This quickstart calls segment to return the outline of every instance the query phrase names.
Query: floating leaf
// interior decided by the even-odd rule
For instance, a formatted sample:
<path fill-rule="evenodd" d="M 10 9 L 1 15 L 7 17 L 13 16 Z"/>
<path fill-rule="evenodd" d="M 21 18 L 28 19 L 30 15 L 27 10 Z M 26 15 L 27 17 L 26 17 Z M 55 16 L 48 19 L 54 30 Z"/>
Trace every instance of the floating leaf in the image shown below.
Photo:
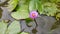
<path fill-rule="evenodd" d="M 19 21 L 13 21 L 9 26 L 6 32 L 6 34 L 16 34 L 21 31 L 20 25 Z"/>
<path fill-rule="evenodd" d="M 38 0 L 31 0 L 29 4 L 29 11 L 37 10 L 38 8 L 38 11 L 41 7 L 41 2 Z"/>
<path fill-rule="evenodd" d="M 55 3 L 60 2 L 60 0 L 50 0 L 50 2 L 54 2 Z"/>
<path fill-rule="evenodd" d="M 27 24 L 31 22 L 32 21 L 34 21 L 30 18 L 26 18 L 28 19 L 25 19 Z"/>
<path fill-rule="evenodd" d="M 8 8 L 7 6 L 8 10 L 9 12 L 10 10 L 10 12 L 14 10 L 18 3 L 18 0 L 11 0 L 9 1 L 8 2 Z"/>
<path fill-rule="evenodd" d="M 50 2 L 54 2 L 54 3 L 58 0 L 50 0 Z"/>
<path fill-rule="evenodd" d="M 38 8 L 38 12 L 41 14 L 43 11 L 43 6 L 41 1 L 38 1 L 37 4 Z"/>
<path fill-rule="evenodd" d="M 36 1 L 38 0 L 31 0 L 29 4 L 29 11 L 36 10 L 37 10 L 36 4 L 37 2 Z"/>
<path fill-rule="evenodd" d="M 23 34 L 28 34 L 30 33 L 24 32 L 20 33 Z"/>
<path fill-rule="evenodd" d="M 22 2 L 19 6 L 19 7 L 15 13 L 14 11 L 11 15 L 12 17 L 18 20 L 20 19 L 24 19 L 29 18 L 29 13 L 28 4 L 27 3 L 23 3 L 23 0 L 21 0 Z M 28 1 L 28 3 L 29 3 L 29 2 Z"/>
<path fill-rule="evenodd" d="M 60 17 L 60 13 L 59 13 L 56 15 L 56 18 L 58 21 Z"/>
<path fill-rule="evenodd" d="M 56 4 L 55 3 L 51 3 L 47 2 L 43 4 L 43 11 L 39 13 L 44 14 L 45 14 L 49 16 L 54 16 L 56 14 L 57 10 Z"/>
<path fill-rule="evenodd" d="M 56 17 L 60 18 L 60 14 L 59 12 L 56 16 Z"/>
<path fill-rule="evenodd" d="M 7 27 L 7 25 L 4 21 L 0 21 L 0 34 L 5 34 Z"/>

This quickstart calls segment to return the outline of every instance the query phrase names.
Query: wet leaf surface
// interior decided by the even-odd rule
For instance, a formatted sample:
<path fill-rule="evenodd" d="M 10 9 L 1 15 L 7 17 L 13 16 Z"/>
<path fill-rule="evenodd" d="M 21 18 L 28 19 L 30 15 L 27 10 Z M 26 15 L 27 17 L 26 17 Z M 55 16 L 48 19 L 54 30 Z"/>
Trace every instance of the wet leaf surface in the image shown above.
<path fill-rule="evenodd" d="M 5 34 L 7 27 L 7 23 L 3 22 L 5 21 L 0 21 L 0 34 Z"/>
<path fill-rule="evenodd" d="M 36 3 L 37 3 L 36 0 L 31 0 L 29 3 L 29 11 L 37 10 Z"/>
<path fill-rule="evenodd" d="M 60 14 L 59 12 L 56 16 L 56 19 L 59 20 L 60 18 Z"/>
<path fill-rule="evenodd" d="M 24 19 L 26 20 L 26 24 L 27 24 L 33 21 L 34 20 L 30 18 L 26 18 L 28 19 Z"/>
<path fill-rule="evenodd" d="M 19 6 L 19 7 L 15 13 L 14 11 L 11 15 L 12 17 L 18 20 L 20 19 L 24 19 L 29 18 L 29 13 L 28 4 L 24 4 L 27 2 L 23 3 L 23 0 L 20 1 L 22 2 Z M 25 1 L 26 1 L 27 0 L 25 0 Z M 28 3 L 29 3 L 29 2 L 28 1 Z M 19 16 L 18 17 L 18 15 L 19 15 Z"/>
<path fill-rule="evenodd" d="M 13 11 L 17 5 L 19 0 L 10 0 L 6 3 L 8 3 L 7 7 L 8 6 L 7 8 L 9 12 Z"/>
<path fill-rule="evenodd" d="M 56 14 L 57 10 L 56 4 L 47 2 L 43 4 L 43 12 L 42 10 L 41 14 L 45 14 L 49 16 L 54 16 Z"/>
<path fill-rule="evenodd" d="M 7 32 L 6 30 L 6 34 L 16 34 L 21 31 L 21 29 L 19 21 L 13 21 L 8 27 Z"/>
<path fill-rule="evenodd" d="M 20 33 L 23 34 L 28 34 L 30 33 L 24 32 Z"/>

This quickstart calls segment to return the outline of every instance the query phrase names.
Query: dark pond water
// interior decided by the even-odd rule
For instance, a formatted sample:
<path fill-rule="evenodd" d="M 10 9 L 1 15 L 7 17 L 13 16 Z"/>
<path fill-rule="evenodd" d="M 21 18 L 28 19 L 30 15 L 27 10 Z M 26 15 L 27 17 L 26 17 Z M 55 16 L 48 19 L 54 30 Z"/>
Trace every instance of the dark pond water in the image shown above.
<path fill-rule="evenodd" d="M 29 32 L 30 34 L 60 34 L 60 29 L 56 29 L 56 30 L 52 31 L 52 33 L 50 33 L 50 29 L 53 24 L 54 23 L 56 22 L 56 19 L 54 17 L 42 16 L 40 15 L 42 17 L 36 18 L 36 22 L 37 22 L 38 26 L 36 27 L 36 25 L 34 21 L 28 24 L 31 24 L 33 26 L 29 27 L 26 24 L 25 20 L 21 21 L 21 27 L 23 28 L 21 30 L 23 30 L 24 29 L 25 32 Z M 5 3 L 4 3 L 6 0 L 0 0 L 0 22 L 1 20 L 10 20 L 10 22 L 16 20 L 10 16 L 10 12 L 9 13 L 6 7 L 3 7 L 5 5 Z M 6 4 L 7 5 L 7 4 Z M 36 28 L 35 27 L 36 27 Z"/>

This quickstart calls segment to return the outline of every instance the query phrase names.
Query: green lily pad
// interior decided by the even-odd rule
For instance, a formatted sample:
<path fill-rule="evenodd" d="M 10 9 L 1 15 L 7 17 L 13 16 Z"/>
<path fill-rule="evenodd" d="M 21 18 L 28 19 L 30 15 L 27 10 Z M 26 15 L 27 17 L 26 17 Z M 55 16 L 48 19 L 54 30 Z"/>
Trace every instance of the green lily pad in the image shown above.
<path fill-rule="evenodd" d="M 38 1 L 37 3 L 38 9 L 38 11 L 41 15 L 43 12 L 43 6 L 41 1 Z"/>
<path fill-rule="evenodd" d="M 40 12 L 40 14 L 45 14 L 49 16 L 55 16 L 56 12 L 57 12 L 57 8 L 55 3 L 51 3 L 47 2 L 43 4 L 43 11 Z"/>
<path fill-rule="evenodd" d="M 36 5 L 37 1 L 38 0 L 31 0 L 29 4 L 29 11 L 36 10 L 37 10 L 37 3 Z"/>
<path fill-rule="evenodd" d="M 8 7 L 7 8 L 9 12 L 13 11 L 16 7 L 19 1 L 20 0 L 11 0 L 9 1 L 8 2 Z"/>
<path fill-rule="evenodd" d="M 59 13 L 56 15 L 56 18 L 58 21 L 60 17 L 60 13 Z"/>
<path fill-rule="evenodd" d="M 37 12 L 37 9 L 40 14 L 43 12 L 43 8 L 42 1 L 40 0 L 31 0 L 29 4 L 29 11 L 36 10 Z"/>
<path fill-rule="evenodd" d="M 24 32 L 20 33 L 23 34 L 28 34 L 30 33 Z"/>
<path fill-rule="evenodd" d="M 18 20 L 20 19 L 24 19 L 29 18 L 29 13 L 28 4 L 27 3 L 23 3 L 23 1 L 24 0 L 21 0 L 22 3 L 18 3 L 21 5 L 17 5 L 20 7 L 15 11 L 17 12 L 13 12 L 11 15 L 12 17 Z M 28 3 L 29 3 L 29 2 L 28 1 Z"/>
<path fill-rule="evenodd" d="M 33 21 L 34 20 L 30 18 L 26 18 L 28 19 L 25 19 L 26 23 L 27 24 Z"/>
<path fill-rule="evenodd" d="M 7 23 L 3 22 L 5 21 L 0 21 L 0 34 L 5 34 L 7 27 Z"/>
<path fill-rule="evenodd" d="M 6 34 L 16 34 L 21 31 L 20 25 L 19 21 L 13 21 L 9 26 L 6 32 Z"/>
<path fill-rule="evenodd" d="M 58 2 L 60 2 L 60 0 L 55 1 Z"/>
<path fill-rule="evenodd" d="M 50 2 L 54 2 L 55 3 L 60 2 L 60 0 L 50 0 Z"/>
<path fill-rule="evenodd" d="M 60 18 L 60 14 L 59 12 L 56 16 L 56 17 Z"/>

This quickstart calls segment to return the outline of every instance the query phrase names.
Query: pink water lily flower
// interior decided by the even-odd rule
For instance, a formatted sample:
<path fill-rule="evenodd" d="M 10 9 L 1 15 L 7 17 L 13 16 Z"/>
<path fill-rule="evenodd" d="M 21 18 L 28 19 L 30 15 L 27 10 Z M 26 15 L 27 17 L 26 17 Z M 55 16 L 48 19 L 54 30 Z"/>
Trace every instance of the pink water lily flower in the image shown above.
<path fill-rule="evenodd" d="M 38 17 L 38 12 L 36 11 L 31 11 L 30 14 L 30 18 L 34 18 L 33 19 Z"/>

